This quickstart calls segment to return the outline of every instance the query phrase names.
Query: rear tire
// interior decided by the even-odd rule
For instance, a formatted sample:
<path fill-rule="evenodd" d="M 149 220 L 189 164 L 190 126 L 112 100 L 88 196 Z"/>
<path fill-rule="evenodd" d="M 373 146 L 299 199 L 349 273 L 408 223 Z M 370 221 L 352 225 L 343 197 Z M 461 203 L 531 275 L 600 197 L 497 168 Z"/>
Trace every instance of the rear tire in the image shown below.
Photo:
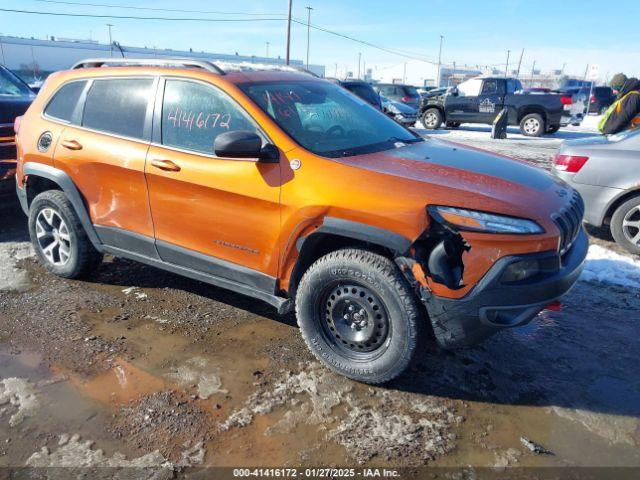
<path fill-rule="evenodd" d="M 98 266 L 102 259 L 102 254 L 96 251 L 89 239 L 71 203 L 62 191 L 50 190 L 37 195 L 30 205 L 28 226 L 32 245 L 39 260 L 48 271 L 65 278 L 77 278 L 87 274 Z"/>
<path fill-rule="evenodd" d="M 640 195 L 628 200 L 618 207 L 614 213 L 611 220 L 610 227 L 611 232 L 616 242 L 632 254 L 640 255 Z"/>
<path fill-rule="evenodd" d="M 526 136 L 534 137 L 538 137 L 542 135 L 545 131 L 545 122 L 541 115 L 536 113 L 532 113 L 524 116 L 520 123 L 520 129 L 522 134 Z"/>
<path fill-rule="evenodd" d="M 433 130 L 437 129 L 442 125 L 443 119 L 442 113 L 439 109 L 435 108 L 429 108 L 422 114 L 421 118 L 421 122 L 425 129 L 429 129 Z"/>
<path fill-rule="evenodd" d="M 303 339 L 313 354 L 330 369 L 353 380 L 373 384 L 388 382 L 402 373 L 407 367 L 414 353 L 422 324 L 415 295 L 395 264 L 383 256 L 362 249 L 343 249 L 328 254 L 318 260 L 305 272 L 296 294 L 296 310 L 298 322 Z"/>

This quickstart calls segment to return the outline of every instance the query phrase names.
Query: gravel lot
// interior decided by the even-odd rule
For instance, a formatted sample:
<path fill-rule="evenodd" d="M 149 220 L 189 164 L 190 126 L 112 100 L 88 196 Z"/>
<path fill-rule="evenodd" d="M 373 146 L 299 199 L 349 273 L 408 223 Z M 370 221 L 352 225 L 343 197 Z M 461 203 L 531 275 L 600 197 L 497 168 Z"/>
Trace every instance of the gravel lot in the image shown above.
<path fill-rule="evenodd" d="M 586 275 L 567 296 L 560 311 L 545 311 L 527 327 L 502 333 L 475 348 L 446 353 L 432 344 L 425 345 L 406 375 L 387 386 L 373 388 L 338 377 L 316 364 L 303 345 L 292 316 L 279 317 L 271 307 L 254 300 L 128 261 L 108 257 L 90 279 L 70 282 L 47 274 L 35 261 L 28 246 L 25 219 L 16 202 L 0 210 L 0 466 L 148 467 L 138 473 L 141 478 L 169 478 L 174 469 L 196 466 L 331 466 L 516 466 L 640 466 L 640 391 L 638 322 L 640 311 L 640 264 L 626 256 L 596 259 L 595 252 L 621 252 L 604 232 L 591 230 L 594 253 L 590 269 L 600 269 L 605 261 L 613 276 Z M 491 141 L 487 127 L 465 126 L 456 131 L 418 132 L 507 154 L 547 167 L 562 139 L 587 136 L 589 127 L 563 129 L 555 136 L 529 140 L 510 130 L 507 141 Z M 533 453 L 533 443 L 554 453 Z M 623 282 L 614 274 L 625 271 Z"/>

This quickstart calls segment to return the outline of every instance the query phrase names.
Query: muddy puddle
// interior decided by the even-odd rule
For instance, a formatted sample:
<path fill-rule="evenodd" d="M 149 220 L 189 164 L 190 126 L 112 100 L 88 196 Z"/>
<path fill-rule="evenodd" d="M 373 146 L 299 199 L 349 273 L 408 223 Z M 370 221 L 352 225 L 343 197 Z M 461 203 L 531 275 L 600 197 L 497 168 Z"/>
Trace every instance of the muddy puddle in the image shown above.
<path fill-rule="evenodd" d="M 14 264 L 29 288 L 0 292 L 0 466 L 47 465 L 131 466 L 297 466 L 322 465 L 413 466 L 426 464 L 444 466 L 640 466 L 640 375 L 636 372 L 640 349 L 636 325 L 640 314 L 640 294 L 582 281 L 567 298 L 561 311 L 544 313 L 527 327 L 498 335 L 476 348 L 447 353 L 428 343 L 405 375 L 386 387 L 370 387 L 344 379 L 317 365 L 302 343 L 293 318 L 277 316 L 268 306 L 130 262 L 108 259 L 91 280 L 68 281 L 49 276 L 28 257 Z M 522 438 L 553 453 L 533 453 Z"/>

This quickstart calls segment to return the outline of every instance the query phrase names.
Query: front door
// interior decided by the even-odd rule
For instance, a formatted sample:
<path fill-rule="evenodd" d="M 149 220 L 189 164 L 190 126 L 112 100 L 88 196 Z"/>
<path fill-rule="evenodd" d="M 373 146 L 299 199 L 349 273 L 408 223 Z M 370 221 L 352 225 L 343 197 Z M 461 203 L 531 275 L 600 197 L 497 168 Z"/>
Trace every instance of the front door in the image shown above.
<path fill-rule="evenodd" d="M 476 117 L 475 121 L 479 123 L 484 123 L 491 124 L 502 108 L 504 100 L 504 92 L 500 91 L 504 82 L 500 82 L 496 79 L 488 79 L 483 82 L 482 90 L 476 100 L 474 113 Z"/>
<path fill-rule="evenodd" d="M 278 253 L 276 247 L 280 226 L 280 165 L 216 157 L 213 150 L 215 138 L 221 133 L 237 130 L 250 130 L 264 137 L 248 114 L 224 92 L 211 84 L 195 81 L 167 78 L 161 86 L 154 117 L 154 140 L 148 153 L 145 167 L 158 253 L 164 261 L 217 276 L 246 283 L 257 282 L 254 286 L 261 288 L 265 286 L 265 278 L 253 273 L 258 272 L 274 277 L 277 272 Z"/>

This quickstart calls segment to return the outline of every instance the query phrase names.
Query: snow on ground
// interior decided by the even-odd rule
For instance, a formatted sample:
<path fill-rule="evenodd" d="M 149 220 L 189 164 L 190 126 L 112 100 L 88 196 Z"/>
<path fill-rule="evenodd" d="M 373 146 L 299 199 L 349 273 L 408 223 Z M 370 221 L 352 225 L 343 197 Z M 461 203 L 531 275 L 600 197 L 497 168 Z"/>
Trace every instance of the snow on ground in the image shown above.
<path fill-rule="evenodd" d="M 640 260 L 636 260 L 628 256 L 622 255 L 599 245 L 590 245 L 586 263 L 580 279 L 587 281 L 594 281 L 638 289 L 640 289 Z"/>

